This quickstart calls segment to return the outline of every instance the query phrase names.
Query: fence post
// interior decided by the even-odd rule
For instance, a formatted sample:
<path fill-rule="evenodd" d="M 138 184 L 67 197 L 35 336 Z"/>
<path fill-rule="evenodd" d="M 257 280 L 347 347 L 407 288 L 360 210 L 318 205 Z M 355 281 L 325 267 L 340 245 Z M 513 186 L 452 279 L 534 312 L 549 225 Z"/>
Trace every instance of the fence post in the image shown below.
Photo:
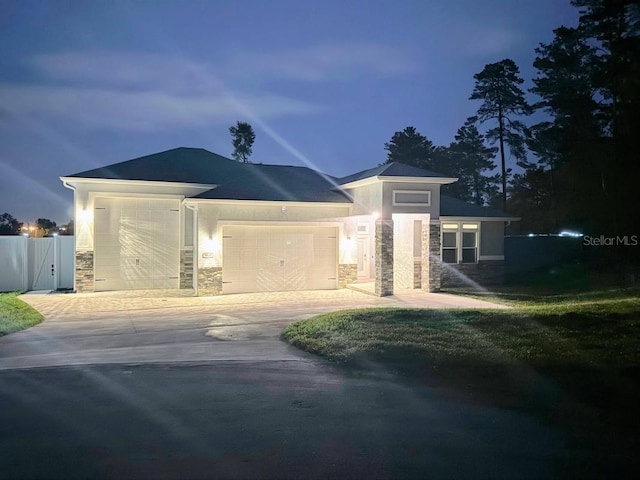
<path fill-rule="evenodd" d="M 23 258 L 22 281 L 22 291 L 24 292 L 28 291 L 30 286 L 29 283 L 29 273 L 28 250 L 28 239 L 29 239 L 28 235 L 21 235 L 23 248 Z"/>
<path fill-rule="evenodd" d="M 53 291 L 57 291 L 59 283 L 59 270 L 60 272 L 59 263 L 59 241 L 58 234 L 54 232 L 53 236 L 54 242 L 54 254 L 53 258 L 54 258 L 52 267 L 53 269 L 52 275 L 54 276 Z"/>

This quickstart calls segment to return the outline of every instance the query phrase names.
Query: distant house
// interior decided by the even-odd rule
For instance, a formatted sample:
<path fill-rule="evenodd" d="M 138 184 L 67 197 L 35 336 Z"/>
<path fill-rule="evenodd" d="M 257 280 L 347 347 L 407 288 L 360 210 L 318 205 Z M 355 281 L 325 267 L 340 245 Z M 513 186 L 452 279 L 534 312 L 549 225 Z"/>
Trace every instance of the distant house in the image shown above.
<path fill-rule="evenodd" d="M 395 289 L 417 288 L 432 292 L 462 281 L 499 281 L 504 270 L 503 241 L 505 221 L 517 220 L 492 209 L 473 205 L 440 194 L 441 186 L 458 180 L 398 163 L 386 164 L 342 178 L 329 176 L 305 167 L 240 163 L 202 149 L 179 148 L 63 177 L 63 184 L 75 192 L 76 258 L 75 288 L 80 292 L 165 288 L 194 289 L 199 296 L 245 292 L 335 289 L 357 282 L 373 282 L 376 295 L 391 295 Z"/>

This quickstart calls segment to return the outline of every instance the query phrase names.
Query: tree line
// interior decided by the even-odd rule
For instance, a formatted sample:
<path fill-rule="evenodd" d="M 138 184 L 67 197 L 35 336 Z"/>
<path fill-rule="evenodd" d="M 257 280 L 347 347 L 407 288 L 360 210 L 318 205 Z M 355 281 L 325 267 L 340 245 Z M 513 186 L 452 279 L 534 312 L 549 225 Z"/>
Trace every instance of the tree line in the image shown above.
<path fill-rule="evenodd" d="M 636 190 L 640 184 L 640 8 L 638 0 L 572 0 L 571 4 L 579 10 L 579 22 L 576 28 L 562 27 L 556 28 L 552 42 L 539 44 L 533 64 L 536 72 L 529 91 L 537 99 L 529 104 L 521 87 L 524 81 L 515 62 L 509 59 L 489 64 L 474 76 L 475 84 L 469 98 L 481 102 L 475 115 L 466 120 L 449 146 L 436 146 L 412 126 L 395 133 L 385 147 L 388 162 L 398 161 L 459 178 L 458 182 L 444 187 L 443 192 L 477 204 L 498 207 L 523 219 L 512 225 L 512 232 L 556 232 L 560 229 L 575 229 L 588 234 L 623 235 L 637 234 L 639 220 Z M 530 125 L 524 120 L 535 112 L 543 112 L 546 120 Z M 505 166 L 510 156 L 521 169 L 517 174 Z M 500 164 L 497 170 L 496 155 Z"/>
<path fill-rule="evenodd" d="M 44 237 L 49 236 L 55 233 L 62 235 L 74 235 L 74 221 L 70 220 L 67 224 L 58 226 L 55 222 L 45 218 L 38 218 L 34 223 L 26 222 L 20 222 L 11 214 L 6 212 L 0 215 L 0 235 L 14 235 L 25 234 L 34 237 Z"/>

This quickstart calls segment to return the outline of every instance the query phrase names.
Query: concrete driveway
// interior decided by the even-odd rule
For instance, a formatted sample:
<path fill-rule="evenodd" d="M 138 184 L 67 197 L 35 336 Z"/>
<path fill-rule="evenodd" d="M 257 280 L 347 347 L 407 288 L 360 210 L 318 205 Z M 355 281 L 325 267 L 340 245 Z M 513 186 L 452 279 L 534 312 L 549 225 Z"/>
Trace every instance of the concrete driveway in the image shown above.
<path fill-rule="evenodd" d="M 346 290 L 336 291 L 193 298 L 178 292 L 127 292 L 67 295 L 28 294 L 22 297 L 46 316 L 39 326 L 0 339 L 0 445 L 3 478 L 64 479 L 104 478 L 169 479 L 288 479 L 365 478 L 369 479 L 480 478 L 636 478 L 634 467 L 621 452 L 637 451 L 625 443 L 618 444 L 596 429 L 586 440 L 564 426 L 554 424 L 559 400 L 566 397 L 544 378 L 535 378 L 532 391 L 543 392 L 544 399 L 524 399 L 519 408 L 502 409 L 458 401 L 448 390 L 396 379 L 375 370 L 366 375 L 346 371 L 298 350 L 279 340 L 282 329 L 292 320 L 340 308 L 383 306 L 494 307 L 486 303 L 445 295 L 403 294 L 384 299 Z M 577 404 L 567 403 L 566 411 L 580 411 Z M 588 418 L 578 424 L 591 425 Z"/>
<path fill-rule="evenodd" d="M 394 296 L 381 298 L 350 290 L 344 290 L 243 294 L 213 297 L 193 297 L 190 291 L 154 291 L 109 292 L 85 294 L 58 294 L 30 293 L 20 297 L 44 315 L 44 322 L 32 328 L 0 339 L 0 369 L 8 369 L 87 364 L 122 363 L 195 362 L 215 360 L 272 361 L 303 361 L 312 359 L 279 339 L 282 331 L 291 322 L 325 312 L 349 308 L 373 307 L 474 308 L 506 308 L 492 303 L 446 294 L 429 294 L 413 291 L 402 292 Z"/>

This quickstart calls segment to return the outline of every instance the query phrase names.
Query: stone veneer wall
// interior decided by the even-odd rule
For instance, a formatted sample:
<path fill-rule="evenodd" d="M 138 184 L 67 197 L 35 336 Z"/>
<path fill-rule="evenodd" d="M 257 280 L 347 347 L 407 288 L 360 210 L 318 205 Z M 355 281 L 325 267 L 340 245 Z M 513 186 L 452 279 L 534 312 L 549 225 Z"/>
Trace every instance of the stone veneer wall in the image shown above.
<path fill-rule="evenodd" d="M 198 269 L 198 296 L 220 295 L 222 292 L 222 267 L 202 267 Z"/>
<path fill-rule="evenodd" d="M 357 264 L 338 264 L 338 288 L 345 288 L 349 284 L 355 283 L 357 280 Z"/>
<path fill-rule="evenodd" d="M 440 224 L 428 224 L 423 221 L 422 233 L 421 288 L 423 291 L 434 292 L 439 292 L 441 287 L 442 265 L 440 257 Z"/>
<path fill-rule="evenodd" d="M 496 285 L 503 283 L 505 270 L 504 261 L 500 260 L 494 261 L 481 261 L 477 263 L 445 264 L 442 277 L 442 285 L 447 287 L 470 286 L 469 282 L 465 281 L 467 277 L 474 282 L 483 286 Z"/>
<path fill-rule="evenodd" d="M 94 292 L 94 251 L 76 251 L 75 282 L 75 290 L 80 293 L 87 292 Z"/>
<path fill-rule="evenodd" d="M 430 224 L 430 230 L 429 249 L 430 253 L 429 276 L 429 292 L 439 292 L 441 287 L 442 268 L 441 255 L 441 234 L 440 223 L 436 224 Z"/>
<path fill-rule="evenodd" d="M 414 265 L 413 288 L 415 289 L 420 289 L 421 287 L 422 281 L 422 261 L 417 259 L 415 260 L 414 261 Z"/>
<path fill-rule="evenodd" d="M 381 220 L 376 220 L 375 231 L 375 294 L 379 296 L 393 295 L 393 222 L 390 218 Z"/>
<path fill-rule="evenodd" d="M 193 263 L 194 257 L 193 250 L 180 250 L 180 289 L 190 289 L 194 288 L 193 279 Z"/>

